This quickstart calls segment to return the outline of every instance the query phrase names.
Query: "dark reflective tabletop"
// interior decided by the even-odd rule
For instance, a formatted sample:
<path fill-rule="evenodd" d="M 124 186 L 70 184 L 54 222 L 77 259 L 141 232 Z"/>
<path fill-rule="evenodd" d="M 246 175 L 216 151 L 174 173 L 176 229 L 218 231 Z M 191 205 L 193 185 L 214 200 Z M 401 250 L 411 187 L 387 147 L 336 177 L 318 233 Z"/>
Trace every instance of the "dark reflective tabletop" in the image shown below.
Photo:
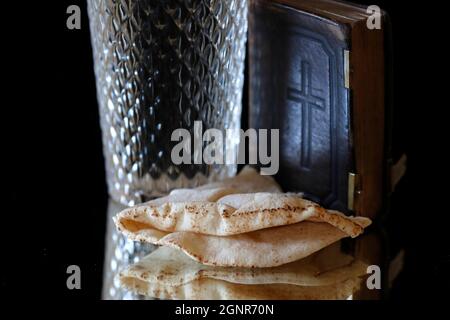
<path fill-rule="evenodd" d="M 387 297 L 394 281 L 402 270 L 404 259 L 404 251 L 400 250 L 393 256 L 388 256 L 388 243 L 385 230 L 375 227 L 356 239 L 345 239 L 297 262 L 274 268 L 259 268 L 254 269 L 209 267 L 193 261 L 178 250 L 164 247 L 158 247 L 128 240 L 116 230 L 112 217 L 124 208 L 110 199 L 108 209 L 103 278 L 102 299 L 120 299 L 131 300 L 154 299 L 259 299 L 265 300 L 274 299 L 312 300 L 317 299 L 380 299 Z"/>

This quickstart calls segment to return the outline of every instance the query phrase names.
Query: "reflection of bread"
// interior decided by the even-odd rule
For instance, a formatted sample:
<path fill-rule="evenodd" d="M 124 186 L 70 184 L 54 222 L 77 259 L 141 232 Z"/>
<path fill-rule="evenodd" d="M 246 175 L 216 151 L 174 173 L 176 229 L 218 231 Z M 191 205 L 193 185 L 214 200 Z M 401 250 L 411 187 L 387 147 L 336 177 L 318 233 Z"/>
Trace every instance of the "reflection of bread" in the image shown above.
<path fill-rule="evenodd" d="M 348 299 L 353 293 L 359 289 L 361 281 L 359 278 L 353 278 L 333 285 L 309 287 L 285 284 L 267 284 L 255 285 L 237 284 L 215 279 L 199 279 L 180 286 L 169 286 L 159 283 L 149 283 L 136 279 L 126 279 L 124 283 L 124 287 L 136 293 L 149 297 L 160 299 L 193 300 L 341 300 Z"/>
<path fill-rule="evenodd" d="M 366 265 L 340 252 L 338 245 L 333 245 L 305 259 L 279 267 L 258 269 L 211 267 L 196 263 L 177 250 L 165 247 L 156 250 L 141 261 L 123 271 L 120 276 L 120 281 L 122 286 L 136 293 L 155 298 L 174 299 L 344 299 L 356 291 L 360 284 L 359 276 L 365 275 Z"/>

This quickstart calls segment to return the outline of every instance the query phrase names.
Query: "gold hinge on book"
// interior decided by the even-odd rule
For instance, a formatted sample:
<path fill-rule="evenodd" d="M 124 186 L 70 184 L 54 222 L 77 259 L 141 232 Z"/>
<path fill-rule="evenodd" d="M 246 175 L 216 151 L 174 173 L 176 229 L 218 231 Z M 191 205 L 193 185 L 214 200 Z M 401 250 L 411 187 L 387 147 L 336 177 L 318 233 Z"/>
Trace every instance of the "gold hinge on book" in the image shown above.
<path fill-rule="evenodd" d="M 350 210 L 354 210 L 355 206 L 355 199 L 358 194 L 360 194 L 359 185 L 359 177 L 357 174 L 350 172 L 348 175 L 348 207 Z"/>
<path fill-rule="evenodd" d="M 344 50 L 344 70 L 345 84 L 345 88 L 349 89 L 350 87 L 350 51 L 348 50 Z"/>

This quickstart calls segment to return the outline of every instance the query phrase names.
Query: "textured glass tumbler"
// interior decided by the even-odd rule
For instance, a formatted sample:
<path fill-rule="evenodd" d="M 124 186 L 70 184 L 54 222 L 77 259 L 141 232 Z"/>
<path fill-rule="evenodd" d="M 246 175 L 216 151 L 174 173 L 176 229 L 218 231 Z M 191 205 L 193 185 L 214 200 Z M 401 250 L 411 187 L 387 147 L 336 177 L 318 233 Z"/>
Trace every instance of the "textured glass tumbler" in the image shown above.
<path fill-rule="evenodd" d="M 113 199 L 125 205 L 132 205 L 167 193 L 174 188 L 189 187 L 234 175 L 236 171 L 236 165 L 215 164 L 188 164 L 174 165 L 171 158 L 172 147 L 178 143 L 170 141 L 174 129 L 183 128 L 189 130 L 192 139 L 202 133 L 194 132 L 194 122 L 200 120 L 204 131 L 211 128 L 223 130 L 240 128 L 240 124 L 247 23 L 247 0 L 88 0 L 88 6 L 97 90 L 109 192 Z M 238 152 L 239 139 L 224 139 L 227 154 Z"/>

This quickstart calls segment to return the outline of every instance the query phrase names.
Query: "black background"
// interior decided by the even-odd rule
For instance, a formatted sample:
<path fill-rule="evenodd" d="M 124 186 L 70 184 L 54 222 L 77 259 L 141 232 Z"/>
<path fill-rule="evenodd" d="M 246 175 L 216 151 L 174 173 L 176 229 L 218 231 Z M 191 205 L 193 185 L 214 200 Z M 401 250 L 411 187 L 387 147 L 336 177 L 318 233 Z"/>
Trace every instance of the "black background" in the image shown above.
<path fill-rule="evenodd" d="M 3 293 L 23 290 L 21 283 L 32 286 L 33 298 L 100 298 L 103 262 L 107 199 L 89 31 L 85 1 L 60 1 L 24 2 L 5 9 L 3 14 L 12 18 L 3 29 L 2 51 L 5 56 L 4 61 L 3 83 L 7 85 L 2 94 L 2 151 L 4 198 L 2 229 L 2 261 L 1 284 Z M 447 202 L 447 173 L 448 121 L 445 116 L 448 100 L 448 76 L 445 43 L 448 31 L 445 26 L 446 12 L 436 0 L 419 5 L 404 1 L 356 1 L 365 4 L 377 4 L 390 13 L 393 25 L 394 43 L 395 104 L 398 136 L 409 156 L 409 172 L 399 187 L 396 216 L 390 218 L 391 231 L 396 243 L 406 249 L 406 266 L 396 284 L 391 297 L 395 299 L 432 299 L 445 297 L 444 289 L 449 286 L 450 258 L 448 247 Z M 82 290 L 66 290 L 66 267 L 72 264 L 80 265 L 82 272 Z M 82 9 L 82 30 L 67 30 L 66 25 L 66 7 L 77 3 Z"/>

